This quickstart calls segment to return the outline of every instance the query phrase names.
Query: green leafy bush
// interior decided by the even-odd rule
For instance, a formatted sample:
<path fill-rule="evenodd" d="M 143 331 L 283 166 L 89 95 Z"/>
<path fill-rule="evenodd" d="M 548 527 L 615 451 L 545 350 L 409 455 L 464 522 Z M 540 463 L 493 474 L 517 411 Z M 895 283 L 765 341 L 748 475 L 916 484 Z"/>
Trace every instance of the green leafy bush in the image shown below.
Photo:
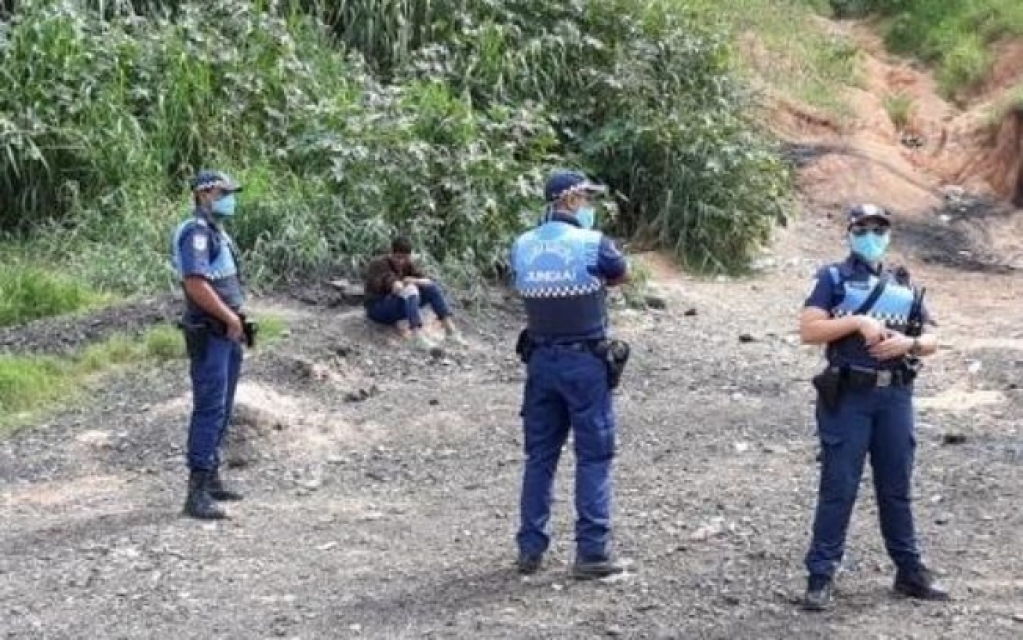
<path fill-rule="evenodd" d="M 555 166 L 579 166 L 609 182 L 618 194 L 617 232 L 638 235 L 703 268 L 739 268 L 782 213 L 788 178 L 776 155 L 751 123 L 748 98 L 735 78 L 728 42 L 681 0 L 583 0 L 566 4 L 535 0 L 349 0 L 338 2 L 249 0 L 68 2 L 23 0 L 0 33 L 0 232 L 19 239 L 39 261 L 55 260 L 100 287 L 129 292 L 170 285 L 169 239 L 175 223 L 188 214 L 185 180 L 198 167 L 219 166 L 237 174 L 247 185 L 234 226 L 251 281 L 265 283 L 335 270 L 354 270 L 398 229 L 410 232 L 432 261 L 455 273 L 486 275 L 501 266 L 510 238 L 535 220 L 544 174 Z"/>

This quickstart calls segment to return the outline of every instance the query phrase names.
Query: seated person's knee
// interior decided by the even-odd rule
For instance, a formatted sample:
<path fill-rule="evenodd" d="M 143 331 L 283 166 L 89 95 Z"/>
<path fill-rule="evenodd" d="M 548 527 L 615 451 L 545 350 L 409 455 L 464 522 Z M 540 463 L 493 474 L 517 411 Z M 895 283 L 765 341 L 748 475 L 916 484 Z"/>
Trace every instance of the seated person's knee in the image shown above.
<path fill-rule="evenodd" d="M 414 297 L 419 295 L 419 288 L 415 285 L 409 284 L 404 286 L 401 293 L 401 297 L 406 298 Z"/>

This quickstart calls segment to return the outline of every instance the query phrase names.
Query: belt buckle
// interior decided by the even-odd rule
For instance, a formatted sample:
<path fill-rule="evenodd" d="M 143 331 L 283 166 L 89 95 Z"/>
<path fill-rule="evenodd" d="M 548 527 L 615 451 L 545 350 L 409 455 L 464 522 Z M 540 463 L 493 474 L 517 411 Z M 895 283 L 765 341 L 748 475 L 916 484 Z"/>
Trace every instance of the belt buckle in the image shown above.
<path fill-rule="evenodd" d="M 894 372 L 891 370 L 878 370 L 876 373 L 876 387 L 887 387 L 892 386 L 894 379 Z"/>

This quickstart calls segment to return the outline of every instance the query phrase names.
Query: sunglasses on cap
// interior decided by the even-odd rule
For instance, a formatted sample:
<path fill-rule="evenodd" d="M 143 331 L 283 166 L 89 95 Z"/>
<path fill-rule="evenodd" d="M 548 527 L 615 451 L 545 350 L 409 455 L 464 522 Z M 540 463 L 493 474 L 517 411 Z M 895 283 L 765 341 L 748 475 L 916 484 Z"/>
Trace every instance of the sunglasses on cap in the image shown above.
<path fill-rule="evenodd" d="M 889 233 L 891 227 L 884 225 L 873 225 L 867 226 L 859 225 L 850 226 L 850 233 L 855 236 L 861 237 L 869 233 L 879 236 L 885 235 Z"/>

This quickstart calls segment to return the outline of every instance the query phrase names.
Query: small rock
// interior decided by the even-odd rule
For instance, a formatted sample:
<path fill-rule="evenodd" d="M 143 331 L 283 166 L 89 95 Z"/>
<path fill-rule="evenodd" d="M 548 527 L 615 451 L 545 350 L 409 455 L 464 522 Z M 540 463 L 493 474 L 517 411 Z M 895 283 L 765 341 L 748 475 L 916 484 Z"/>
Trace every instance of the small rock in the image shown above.
<path fill-rule="evenodd" d="M 99 449 L 107 449 L 111 447 L 111 433 L 98 430 L 89 430 L 83 432 L 76 437 L 77 441 L 84 445 Z"/>
<path fill-rule="evenodd" d="M 1012 619 L 1014 622 L 1023 623 L 1023 612 L 1020 612 L 1013 614 Z"/>
<path fill-rule="evenodd" d="M 696 308 L 694 307 L 686 310 L 683 315 L 688 317 L 697 316 L 698 312 Z"/>
<path fill-rule="evenodd" d="M 702 526 L 690 535 L 690 539 L 694 541 L 705 541 L 722 534 L 724 531 L 724 520 L 720 517 L 716 517 L 706 524 Z"/>
<path fill-rule="evenodd" d="M 950 202 L 955 202 L 960 201 L 966 196 L 966 191 L 964 187 L 957 185 L 945 185 L 941 190 L 946 200 Z"/>
<path fill-rule="evenodd" d="M 749 451 L 750 447 L 749 443 L 745 442 L 736 442 L 734 445 L 735 451 L 738 453 L 744 453 Z"/>
<path fill-rule="evenodd" d="M 935 519 L 935 524 L 940 525 L 944 525 L 949 523 L 952 519 L 952 515 L 949 513 L 944 513 L 938 515 Z"/>
<path fill-rule="evenodd" d="M 317 549 L 321 551 L 328 551 L 332 549 L 338 545 L 337 541 L 332 541 L 318 546 Z"/>
<path fill-rule="evenodd" d="M 739 343 L 751 343 L 756 341 L 756 338 L 752 335 L 748 333 L 743 333 L 739 335 Z"/>
<path fill-rule="evenodd" d="M 610 637 L 617 637 L 622 636 L 623 632 L 621 628 L 617 626 L 610 626 L 605 629 L 605 634 Z"/>
<path fill-rule="evenodd" d="M 965 443 L 967 439 L 965 434 L 956 432 L 946 432 L 942 438 L 942 444 L 949 445 L 956 445 Z"/>
<path fill-rule="evenodd" d="M 662 310 L 667 308 L 667 301 L 665 297 L 657 294 L 647 294 L 644 298 L 645 305 L 652 309 Z"/>

